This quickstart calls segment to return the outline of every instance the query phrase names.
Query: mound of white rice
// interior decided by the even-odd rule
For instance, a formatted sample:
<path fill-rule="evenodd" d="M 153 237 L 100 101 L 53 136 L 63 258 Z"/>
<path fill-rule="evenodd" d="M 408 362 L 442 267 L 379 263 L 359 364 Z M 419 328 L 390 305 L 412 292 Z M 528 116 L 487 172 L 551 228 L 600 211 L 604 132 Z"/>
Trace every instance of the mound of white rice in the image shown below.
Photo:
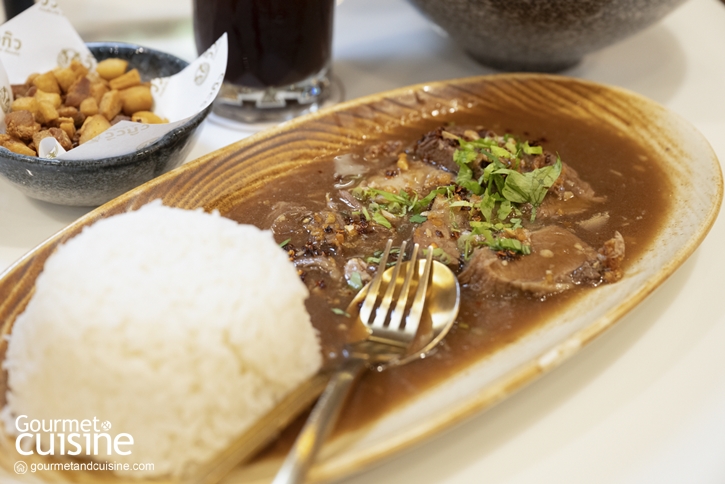
<path fill-rule="evenodd" d="M 14 430 L 16 416 L 27 415 L 27 420 L 94 419 L 111 422 L 110 436 L 125 432 L 133 437 L 132 454 L 99 459 L 114 462 L 153 463 L 154 468 L 145 475 L 180 474 L 187 466 L 210 458 L 277 403 L 284 395 L 318 370 L 321 364 L 320 345 L 303 303 L 308 293 L 284 251 L 280 249 L 269 232 L 239 224 L 215 214 L 169 208 L 156 201 L 139 210 L 99 221 L 65 244 L 46 263 L 30 303 L 14 325 L 4 365 L 8 372 L 10 388 L 3 413 L 6 430 Z"/>

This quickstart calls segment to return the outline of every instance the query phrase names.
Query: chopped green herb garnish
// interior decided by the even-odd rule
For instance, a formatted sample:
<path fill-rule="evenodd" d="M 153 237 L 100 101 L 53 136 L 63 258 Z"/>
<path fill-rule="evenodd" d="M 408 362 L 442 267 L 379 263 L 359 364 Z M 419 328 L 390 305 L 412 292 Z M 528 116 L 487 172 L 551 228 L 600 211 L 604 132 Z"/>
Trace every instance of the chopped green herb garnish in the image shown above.
<path fill-rule="evenodd" d="M 423 198 L 415 202 L 412 207 L 411 211 L 418 213 L 428 208 L 433 201 L 437 195 L 445 195 L 450 198 L 455 190 L 455 185 L 448 185 L 446 186 L 438 187 L 430 192 Z"/>
<path fill-rule="evenodd" d="M 338 308 L 331 308 L 331 309 L 334 314 L 344 316 L 349 318 L 350 317 L 351 317 L 349 313 L 348 314 L 345 310 Z"/>
<path fill-rule="evenodd" d="M 520 253 L 526 255 L 530 254 L 530 246 L 516 239 L 501 236 L 501 233 L 511 224 L 482 222 L 470 221 L 471 232 L 462 235 L 458 240 L 459 249 L 461 250 L 465 258 L 469 257 L 474 247 L 483 246 L 487 246 L 493 250 L 505 250 Z"/>
<path fill-rule="evenodd" d="M 371 188 L 367 190 L 370 196 L 381 196 L 388 203 L 384 204 L 390 212 L 398 212 L 405 213 L 411 204 L 410 196 L 406 192 L 401 190 L 399 194 L 395 194 L 391 192 Z"/>
<path fill-rule="evenodd" d="M 492 220 L 493 211 L 495 207 L 496 199 L 490 194 L 488 189 L 486 189 L 481 201 L 479 208 L 483 216 L 487 222 L 491 222 Z"/>
<path fill-rule="evenodd" d="M 540 146 L 530 146 L 528 142 L 523 142 L 521 146 L 523 152 L 530 155 L 534 155 L 543 154 L 543 148 Z"/>
<path fill-rule="evenodd" d="M 495 250 L 508 250 L 520 253 L 526 255 L 530 254 L 530 247 L 527 245 L 516 239 L 506 238 L 497 238 L 495 245 L 491 245 L 491 248 Z"/>
<path fill-rule="evenodd" d="M 373 255 L 366 258 L 366 262 L 369 264 L 379 264 L 383 251 L 375 251 Z M 400 248 L 398 247 L 391 248 L 389 254 L 392 255 L 400 255 Z M 395 261 L 388 261 L 387 266 L 392 266 L 397 262 Z"/>
<path fill-rule="evenodd" d="M 515 155 L 506 149 L 500 147 L 496 145 L 491 145 L 489 148 L 492 154 L 493 154 L 497 157 L 502 158 L 514 159 Z"/>
<path fill-rule="evenodd" d="M 433 248 L 432 254 L 434 259 L 436 259 L 445 264 L 449 264 L 451 262 L 451 258 L 442 248 L 436 247 L 438 248 Z M 423 254 L 427 256 L 428 250 L 427 248 L 423 249 Z"/>
<path fill-rule="evenodd" d="M 538 210 L 550 188 L 554 185 L 561 174 L 563 166 L 559 156 L 553 165 L 534 169 L 528 156 L 544 154 L 542 146 L 532 146 L 509 133 L 502 136 L 487 136 L 471 141 L 457 137 L 459 147 L 452 155 L 458 169 L 454 184 L 435 188 L 425 195 L 409 190 L 401 190 L 397 193 L 370 187 L 357 187 L 350 190 L 355 197 L 365 204 L 358 213 L 366 219 L 389 229 L 393 228 L 394 218 L 406 219 L 412 224 L 421 224 L 428 220 L 427 214 L 423 215 L 439 195 L 446 197 L 449 211 L 447 223 L 456 240 L 463 257 L 468 258 L 476 247 L 488 247 L 494 250 L 526 255 L 531 253 L 530 246 L 513 237 L 511 230 L 523 228 L 523 212 L 530 210 L 530 220 L 534 221 Z M 437 258 L 450 263 L 450 256 L 438 247 L 432 254 Z M 354 274 L 347 283 L 356 288 L 362 281 L 354 278 Z M 366 259 L 370 263 L 379 263 L 380 253 Z M 462 217 L 468 219 L 467 223 L 461 224 Z M 456 207 L 464 210 L 454 211 Z"/>
<path fill-rule="evenodd" d="M 356 271 L 353 271 L 350 275 L 349 279 L 347 279 L 347 282 L 350 287 L 356 290 L 362 289 L 363 285 L 362 278 L 360 273 Z"/>
<path fill-rule="evenodd" d="M 518 155 L 518 150 L 519 152 L 516 139 L 512 136 L 507 134 L 503 136 L 505 140 L 504 148 L 514 155 Z"/>
<path fill-rule="evenodd" d="M 509 216 L 513 210 L 513 207 L 510 200 L 505 200 L 500 203 L 498 213 L 497 211 L 497 216 L 499 220 L 506 220 Z"/>
<path fill-rule="evenodd" d="M 478 181 L 473 178 L 473 170 L 467 165 L 476 159 L 478 155 L 475 151 L 460 150 L 460 149 L 454 152 L 453 158 L 459 167 L 459 171 L 456 180 L 456 184 L 468 190 L 472 193 L 479 195 L 483 192 L 483 189 Z"/>
<path fill-rule="evenodd" d="M 510 204 L 530 203 L 532 207 L 532 222 L 535 217 L 537 208 L 542 202 L 548 190 L 555 182 L 561 173 L 562 167 L 560 158 L 554 165 L 535 169 L 529 172 L 520 172 L 521 160 L 520 156 L 522 152 L 531 155 L 544 153 L 541 146 L 530 146 L 528 142 L 518 143 L 514 137 L 508 134 L 498 139 L 486 137 L 473 141 L 459 140 L 460 148 L 454 152 L 453 159 L 459 167 L 456 184 L 476 195 L 482 195 L 480 206 L 483 217 L 490 222 L 495 214 L 499 220 L 504 220 L 519 208 Z M 477 181 L 474 177 L 475 161 L 481 161 L 482 172 Z M 498 211 L 494 212 L 496 203 L 500 203 Z"/>
<path fill-rule="evenodd" d="M 279 247 L 284 248 L 291 240 L 291 238 L 288 238 L 279 244 Z"/>
<path fill-rule="evenodd" d="M 392 226 L 392 225 L 388 219 L 383 216 L 383 214 L 378 211 L 377 211 L 372 214 L 372 220 L 381 225 L 391 230 Z"/>
<path fill-rule="evenodd" d="M 469 201 L 465 200 L 458 200 L 449 204 L 449 207 L 453 208 L 456 207 L 473 207 L 473 203 Z"/>
<path fill-rule="evenodd" d="M 562 170 L 562 165 L 561 160 L 558 156 L 555 165 L 543 167 L 526 173 L 520 173 L 513 170 L 503 169 L 496 170 L 493 174 L 505 174 L 506 176 L 504 187 L 501 193 L 507 200 L 517 203 L 530 203 L 536 209 L 543 201 L 548 190 L 557 180 Z M 532 222 L 535 217 L 535 209 L 532 213 Z"/>
<path fill-rule="evenodd" d="M 371 188 L 358 187 L 352 190 L 356 198 L 362 201 L 376 199 L 369 202 L 368 207 L 361 207 L 363 216 L 369 221 L 372 220 L 384 226 L 390 228 L 389 220 L 382 221 L 385 217 L 381 215 L 376 217 L 375 213 L 383 209 L 390 214 L 396 216 L 404 216 L 409 213 L 418 214 L 422 211 L 428 208 L 437 195 L 444 194 L 450 197 L 455 189 L 454 185 L 438 187 L 430 192 L 424 198 L 420 198 L 416 192 L 412 195 L 403 190 L 397 194 L 387 191 Z M 417 218 L 412 220 L 414 223 L 416 220 L 425 221 L 424 219 Z"/>

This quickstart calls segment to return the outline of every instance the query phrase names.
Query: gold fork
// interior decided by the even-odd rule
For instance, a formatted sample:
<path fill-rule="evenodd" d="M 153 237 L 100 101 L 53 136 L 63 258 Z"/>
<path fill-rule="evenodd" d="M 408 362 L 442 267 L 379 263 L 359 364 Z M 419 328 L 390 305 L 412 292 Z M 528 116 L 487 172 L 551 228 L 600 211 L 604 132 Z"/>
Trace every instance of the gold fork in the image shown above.
<path fill-rule="evenodd" d="M 345 358 L 336 371 L 314 408 L 274 480 L 272 484 L 299 483 L 303 481 L 321 446 L 334 426 L 343 403 L 355 380 L 365 367 L 407 363 L 412 342 L 416 348 L 427 348 L 430 342 L 436 343 L 443 337 L 454 321 L 458 310 L 458 284 L 450 270 L 443 264 L 435 263 L 436 271 L 443 271 L 443 277 L 436 279 L 443 282 L 452 297 L 442 298 L 451 302 L 445 313 L 446 323 L 442 329 L 420 332 L 420 325 L 433 270 L 432 247 L 428 248 L 424 264 L 418 264 L 419 244 L 414 245 L 410 261 L 401 262 L 407 245 L 402 243 L 399 258 L 394 267 L 385 271 L 393 240 L 388 240 L 373 280 L 363 289 L 366 293 L 356 321 L 358 328 L 365 329 L 365 336 L 347 345 L 345 349 Z M 386 286 L 384 281 L 386 275 L 391 275 Z M 354 312 L 355 301 L 352 302 L 350 312 Z M 408 302 L 414 289 L 413 302 Z"/>

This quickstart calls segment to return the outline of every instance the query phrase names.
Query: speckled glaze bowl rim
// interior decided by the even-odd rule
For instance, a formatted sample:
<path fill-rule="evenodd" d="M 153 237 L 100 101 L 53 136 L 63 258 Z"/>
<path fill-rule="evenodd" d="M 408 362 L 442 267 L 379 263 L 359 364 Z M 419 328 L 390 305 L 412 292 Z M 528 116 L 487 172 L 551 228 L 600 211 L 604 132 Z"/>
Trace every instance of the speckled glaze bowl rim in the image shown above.
<path fill-rule="evenodd" d="M 212 104 L 191 118 L 185 123 L 169 132 L 146 147 L 128 154 L 111 157 L 76 160 L 68 160 L 34 157 L 18 154 L 6 149 L 0 155 L 0 164 L 3 157 L 14 162 L 33 166 L 79 168 L 100 168 L 113 167 L 134 164 L 174 143 L 178 137 L 195 128 L 204 120 L 211 110 Z M 95 55 L 97 50 L 107 48 L 119 50 L 128 49 L 153 55 L 162 58 L 167 58 L 180 65 L 182 69 L 190 64 L 187 61 L 168 53 L 131 43 L 119 42 L 87 42 L 87 46 Z"/>

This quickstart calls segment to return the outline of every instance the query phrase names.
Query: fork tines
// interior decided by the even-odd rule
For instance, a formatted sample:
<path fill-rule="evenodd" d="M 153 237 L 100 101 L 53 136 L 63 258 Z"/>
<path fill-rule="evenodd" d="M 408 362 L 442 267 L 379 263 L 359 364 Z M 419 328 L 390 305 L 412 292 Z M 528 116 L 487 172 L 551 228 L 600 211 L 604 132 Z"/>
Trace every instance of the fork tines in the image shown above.
<path fill-rule="evenodd" d="M 360 310 L 360 319 L 371 330 L 373 339 L 398 346 L 408 346 L 415 336 L 422 316 L 432 268 L 432 247 L 428 248 L 421 274 L 418 258 L 419 244 L 414 244 L 410 259 L 407 263 L 403 262 L 407 243 L 403 242 L 400 248 L 400 254 L 396 262 L 387 286 L 384 286 L 384 275 L 393 240 L 388 240 L 380 260 L 376 274 L 371 282 L 366 296 Z M 412 285 L 416 283 L 415 294 L 411 300 Z"/>

